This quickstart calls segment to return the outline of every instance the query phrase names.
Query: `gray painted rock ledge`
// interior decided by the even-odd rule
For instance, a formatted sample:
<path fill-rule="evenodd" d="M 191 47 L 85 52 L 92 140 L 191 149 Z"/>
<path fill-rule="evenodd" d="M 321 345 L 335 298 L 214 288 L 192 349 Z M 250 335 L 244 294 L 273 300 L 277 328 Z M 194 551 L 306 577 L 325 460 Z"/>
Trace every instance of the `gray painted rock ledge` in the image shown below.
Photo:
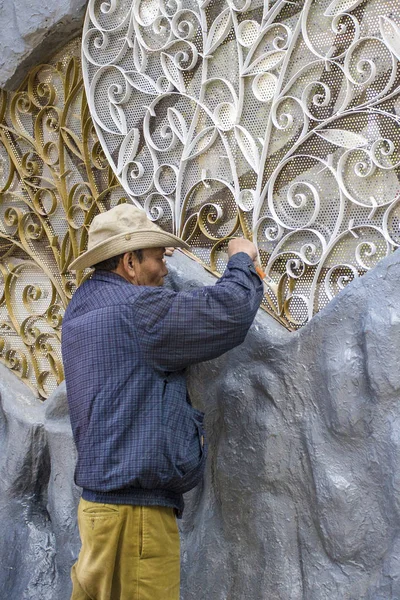
<path fill-rule="evenodd" d="M 26 75 L 30 68 L 46 60 L 47 56 L 53 55 L 58 48 L 64 46 L 69 40 L 81 33 L 86 4 L 85 0 L 0 0 L 0 23 L 1 27 L 0 46 L 0 86 L 10 90 L 15 90 Z"/>
<path fill-rule="evenodd" d="M 400 348 L 400 252 L 384 260 L 374 271 L 353 282 L 303 329 L 291 335 L 261 310 L 244 344 L 217 360 L 190 368 L 189 385 L 194 404 L 205 410 L 210 452 L 204 483 L 187 495 L 185 516 L 182 522 L 182 600 L 400 600 L 400 454 Z M 68 600 L 70 591 L 68 571 L 80 547 L 74 514 L 80 491 L 72 484 L 75 459 L 63 384 L 44 405 L 30 396 L 24 385 L 1 367 L 0 454 L 1 467 L 0 500 L 0 587 L 4 600 Z M 214 278 L 181 253 L 170 259 L 171 284 L 176 290 L 214 282 Z"/>

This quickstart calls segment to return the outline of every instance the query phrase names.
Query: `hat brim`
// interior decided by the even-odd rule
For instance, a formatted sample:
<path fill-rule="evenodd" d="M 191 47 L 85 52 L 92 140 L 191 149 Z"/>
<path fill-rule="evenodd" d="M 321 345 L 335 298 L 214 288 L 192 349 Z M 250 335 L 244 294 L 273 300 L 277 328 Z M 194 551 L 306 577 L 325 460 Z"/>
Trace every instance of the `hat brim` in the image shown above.
<path fill-rule="evenodd" d="M 169 247 L 190 249 L 189 245 L 177 236 L 163 231 L 150 230 L 145 230 L 129 232 L 129 231 L 107 239 L 88 250 L 72 262 L 69 266 L 69 270 L 81 271 L 107 259 L 131 251 L 142 249 L 161 247 Z"/>

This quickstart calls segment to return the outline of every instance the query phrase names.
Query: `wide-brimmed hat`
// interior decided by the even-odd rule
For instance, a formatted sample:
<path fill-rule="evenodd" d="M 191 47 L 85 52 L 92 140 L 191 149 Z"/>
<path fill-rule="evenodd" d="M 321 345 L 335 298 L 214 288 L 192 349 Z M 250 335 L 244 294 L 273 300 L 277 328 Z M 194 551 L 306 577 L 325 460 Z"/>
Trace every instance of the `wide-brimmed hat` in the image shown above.
<path fill-rule="evenodd" d="M 189 245 L 176 236 L 164 231 L 147 217 L 144 211 L 130 204 L 121 204 L 106 212 L 101 213 L 94 218 L 89 228 L 87 250 L 70 264 L 69 269 L 74 270 L 83 270 L 107 259 L 134 250 L 161 247 L 179 247 L 189 249 Z"/>

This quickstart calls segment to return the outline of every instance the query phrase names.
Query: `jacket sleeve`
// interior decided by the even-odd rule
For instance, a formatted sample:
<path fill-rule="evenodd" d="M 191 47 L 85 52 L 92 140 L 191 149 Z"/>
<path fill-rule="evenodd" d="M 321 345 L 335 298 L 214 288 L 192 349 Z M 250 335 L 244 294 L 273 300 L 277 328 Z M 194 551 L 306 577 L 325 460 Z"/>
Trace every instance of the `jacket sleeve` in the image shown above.
<path fill-rule="evenodd" d="M 191 364 L 215 358 L 242 343 L 254 319 L 261 302 L 263 293 L 263 285 L 249 256 L 243 252 L 232 256 L 223 275 L 214 286 L 208 286 L 189 291 L 176 292 L 162 288 L 143 287 L 140 294 L 132 298 L 134 325 L 145 360 L 152 366 L 167 371 L 181 370 Z"/>

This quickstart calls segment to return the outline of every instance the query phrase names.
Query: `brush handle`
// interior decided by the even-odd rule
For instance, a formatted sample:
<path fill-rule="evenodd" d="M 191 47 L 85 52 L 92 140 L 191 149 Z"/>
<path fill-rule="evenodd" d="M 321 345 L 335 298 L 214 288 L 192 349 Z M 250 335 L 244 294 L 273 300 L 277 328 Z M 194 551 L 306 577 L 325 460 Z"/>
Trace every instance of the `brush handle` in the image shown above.
<path fill-rule="evenodd" d="M 263 281 L 265 279 L 266 275 L 261 268 L 262 267 L 256 266 L 255 267 L 257 273 Z"/>

